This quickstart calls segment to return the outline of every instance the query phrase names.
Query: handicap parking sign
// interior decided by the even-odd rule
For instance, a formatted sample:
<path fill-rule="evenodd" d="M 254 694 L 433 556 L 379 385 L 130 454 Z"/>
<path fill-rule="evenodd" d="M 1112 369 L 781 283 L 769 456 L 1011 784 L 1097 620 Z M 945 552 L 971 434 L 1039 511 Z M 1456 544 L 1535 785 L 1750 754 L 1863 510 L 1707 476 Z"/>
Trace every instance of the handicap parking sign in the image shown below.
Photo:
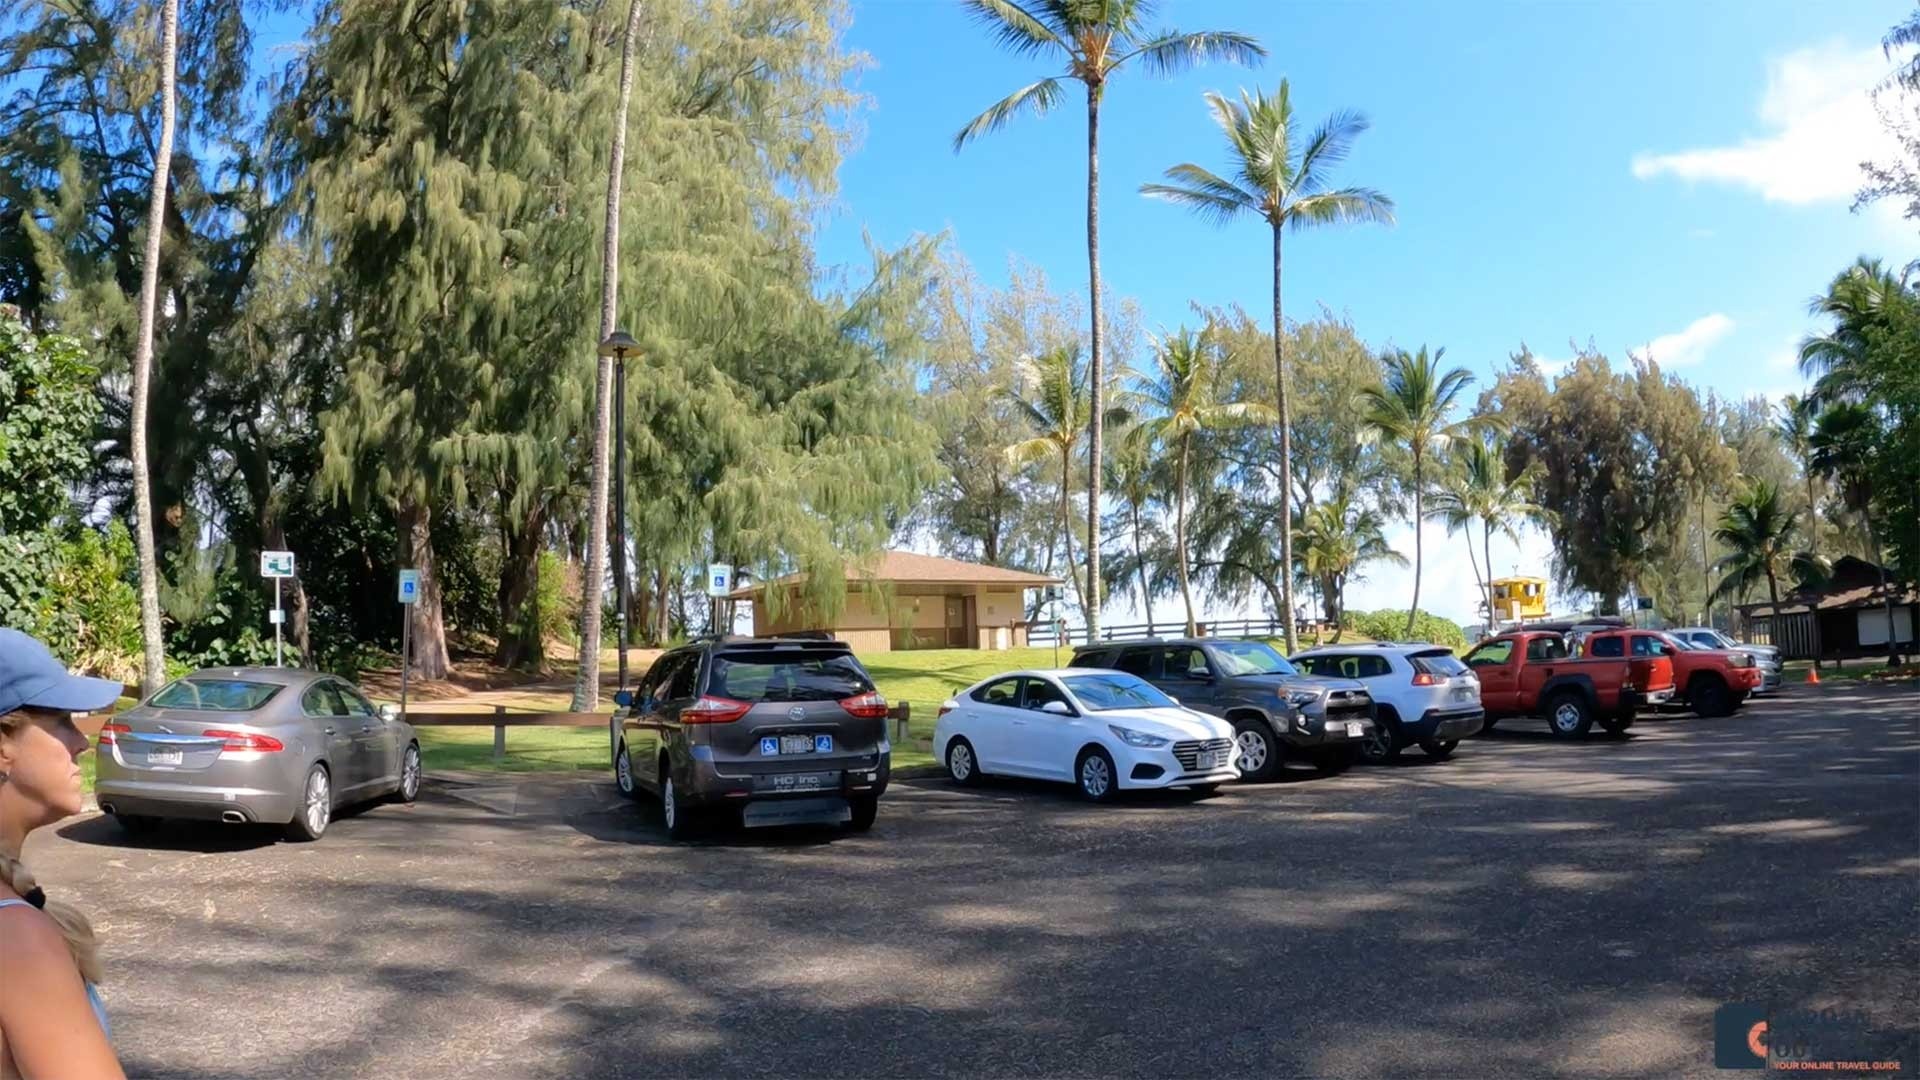
<path fill-rule="evenodd" d="M 817 753 L 828 753 L 832 752 L 833 746 L 833 741 L 831 735 L 822 734 L 814 735 L 814 751 Z"/>
<path fill-rule="evenodd" d="M 774 736 L 760 738 L 760 753 L 764 756 L 773 756 L 779 754 L 779 738 Z"/>

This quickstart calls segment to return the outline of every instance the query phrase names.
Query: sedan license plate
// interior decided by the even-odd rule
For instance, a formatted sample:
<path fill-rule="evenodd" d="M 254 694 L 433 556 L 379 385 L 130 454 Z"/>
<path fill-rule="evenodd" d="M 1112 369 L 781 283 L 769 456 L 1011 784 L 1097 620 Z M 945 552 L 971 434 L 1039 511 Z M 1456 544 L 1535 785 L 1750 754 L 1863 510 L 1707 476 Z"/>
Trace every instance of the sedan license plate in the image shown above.
<path fill-rule="evenodd" d="M 1201 772 L 1213 771 L 1224 767 L 1226 751 L 1209 751 L 1198 754 L 1196 758 L 1195 770 Z"/>
<path fill-rule="evenodd" d="M 146 764 L 151 767 L 164 766 L 180 766 L 183 761 L 183 750 L 154 750 L 148 752 L 146 756 Z"/>
<path fill-rule="evenodd" d="M 1363 737 L 1364 731 L 1364 725 L 1360 722 L 1348 722 L 1346 725 L 1346 733 L 1349 738 L 1359 738 Z"/>

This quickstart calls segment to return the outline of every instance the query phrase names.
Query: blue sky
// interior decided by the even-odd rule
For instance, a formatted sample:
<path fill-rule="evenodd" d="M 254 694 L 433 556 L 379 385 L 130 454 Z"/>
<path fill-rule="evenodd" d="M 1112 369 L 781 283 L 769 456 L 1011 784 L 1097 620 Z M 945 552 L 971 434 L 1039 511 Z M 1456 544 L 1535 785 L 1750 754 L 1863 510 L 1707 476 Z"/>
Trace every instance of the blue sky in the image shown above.
<path fill-rule="evenodd" d="M 1203 92 L 1292 82 L 1296 111 L 1315 120 L 1336 107 L 1362 110 L 1373 123 L 1338 176 L 1388 192 L 1399 208 L 1396 227 L 1331 228 L 1288 238 L 1287 315 L 1311 315 L 1321 303 L 1348 315 L 1371 344 L 1436 345 L 1484 379 L 1523 341 L 1551 361 L 1590 340 L 1615 360 L 1643 345 L 1689 379 L 1732 396 L 1797 389 L 1788 349 L 1808 328 L 1806 300 L 1860 253 L 1904 261 L 1916 255 L 1915 230 L 1888 207 L 1849 213 L 1859 162 L 1885 145 L 1866 90 L 1888 69 L 1878 39 L 1911 8 L 1900 2 L 1605 4 L 1184 2 L 1164 4 L 1161 22 L 1185 30 L 1233 28 L 1257 35 L 1272 54 L 1259 69 L 1211 65 L 1171 80 L 1136 73 L 1113 83 L 1102 111 L 1102 269 L 1110 290 L 1141 303 L 1149 328 L 1179 324 L 1192 301 L 1242 304 L 1264 320 L 1269 307 L 1269 235 L 1256 221 L 1219 230 L 1136 190 L 1182 160 L 1224 168 L 1222 143 L 1201 102 Z M 1084 289 L 1084 105 L 1078 96 L 1046 118 L 1026 118 L 954 155 L 951 136 L 990 102 L 1050 71 L 1043 62 L 1002 55 L 957 4 L 927 0 L 856 0 L 848 42 L 873 59 L 859 86 L 871 99 L 862 141 L 841 171 L 841 208 L 821 236 L 824 263 L 860 263 L 862 229 L 887 246 L 944 228 L 988 280 L 1001 281 L 1009 255 L 1039 264 L 1058 289 Z M 1431 526 L 1424 606 L 1466 620 L 1475 594 L 1471 571 Z M 1406 606 L 1408 576 L 1383 571 L 1349 599 L 1351 607 Z M 1545 566 L 1545 545 L 1535 536 L 1520 553 L 1496 545 L 1495 567 Z"/>

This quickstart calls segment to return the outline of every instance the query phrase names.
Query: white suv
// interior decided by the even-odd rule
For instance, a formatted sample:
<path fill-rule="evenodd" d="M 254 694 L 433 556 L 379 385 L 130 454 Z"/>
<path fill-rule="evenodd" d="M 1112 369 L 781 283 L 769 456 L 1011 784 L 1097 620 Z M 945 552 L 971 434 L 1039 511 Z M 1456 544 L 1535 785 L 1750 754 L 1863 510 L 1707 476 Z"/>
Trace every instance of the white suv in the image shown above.
<path fill-rule="evenodd" d="M 1357 679 L 1365 684 L 1377 707 L 1376 731 L 1361 745 L 1361 758 L 1375 764 L 1391 761 L 1408 744 L 1418 744 L 1429 757 L 1449 757 L 1461 739 L 1481 731 L 1485 718 L 1477 676 L 1446 647 L 1429 644 L 1380 643 L 1317 647 L 1290 657 L 1294 665 L 1314 675 Z"/>

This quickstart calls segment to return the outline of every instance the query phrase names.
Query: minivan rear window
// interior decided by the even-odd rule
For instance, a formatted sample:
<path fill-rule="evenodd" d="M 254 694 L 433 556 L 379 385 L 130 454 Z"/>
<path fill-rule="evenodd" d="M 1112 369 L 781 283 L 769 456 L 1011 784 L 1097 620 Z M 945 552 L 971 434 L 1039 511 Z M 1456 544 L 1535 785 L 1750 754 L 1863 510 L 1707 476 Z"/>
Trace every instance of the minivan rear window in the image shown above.
<path fill-rule="evenodd" d="M 1417 671 L 1441 677 L 1451 677 L 1467 673 L 1471 670 L 1448 650 L 1434 650 L 1412 654 L 1408 659 Z"/>
<path fill-rule="evenodd" d="M 725 653 L 713 657 L 707 693 L 741 702 L 841 700 L 874 691 L 872 680 L 850 654 L 811 656 L 769 651 Z"/>
<path fill-rule="evenodd" d="M 165 687 L 147 702 L 152 707 L 191 711 L 247 712 L 256 710 L 266 704 L 282 689 L 281 685 L 228 679 L 201 679 L 189 678 L 177 681 Z"/>

